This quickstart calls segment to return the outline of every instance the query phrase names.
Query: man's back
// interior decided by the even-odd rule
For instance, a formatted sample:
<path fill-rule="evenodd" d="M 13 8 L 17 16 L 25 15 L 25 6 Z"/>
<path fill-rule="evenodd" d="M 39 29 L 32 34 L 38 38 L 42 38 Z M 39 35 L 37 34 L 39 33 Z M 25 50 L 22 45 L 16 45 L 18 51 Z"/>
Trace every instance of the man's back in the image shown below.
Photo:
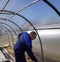
<path fill-rule="evenodd" d="M 16 44 L 15 43 L 14 50 L 15 54 L 16 62 L 26 62 L 25 55 L 25 51 L 26 51 L 28 55 L 29 55 L 32 60 L 37 61 L 33 53 L 31 47 L 32 49 L 32 42 L 30 37 L 28 33 L 27 32 L 23 32 L 20 37 L 19 36 Z"/>
<path fill-rule="evenodd" d="M 16 43 L 14 46 L 14 50 L 17 52 L 21 53 L 21 52 L 25 51 L 26 47 L 26 45 L 31 46 L 31 40 L 28 33 L 24 32 L 20 34 Z"/>

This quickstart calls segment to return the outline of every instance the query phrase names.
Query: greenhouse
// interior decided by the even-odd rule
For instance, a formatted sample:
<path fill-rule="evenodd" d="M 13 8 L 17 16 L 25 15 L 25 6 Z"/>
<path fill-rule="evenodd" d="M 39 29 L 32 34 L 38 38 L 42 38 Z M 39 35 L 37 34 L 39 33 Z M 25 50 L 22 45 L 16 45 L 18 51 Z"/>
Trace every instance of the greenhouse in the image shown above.
<path fill-rule="evenodd" d="M 36 39 L 32 41 L 32 50 L 38 61 L 39 62 L 60 62 L 60 5 L 59 7 L 60 3 L 60 0 L 0 0 L 0 57 L 1 55 L 0 60 L 0 62 L 16 62 L 14 50 L 14 46 L 16 43 L 18 38 L 18 34 L 24 32 L 31 33 L 29 32 L 34 31 L 38 34 L 37 35 Z M 27 62 L 35 62 L 33 61 L 32 61 L 30 57 L 25 53 L 26 59 Z"/>

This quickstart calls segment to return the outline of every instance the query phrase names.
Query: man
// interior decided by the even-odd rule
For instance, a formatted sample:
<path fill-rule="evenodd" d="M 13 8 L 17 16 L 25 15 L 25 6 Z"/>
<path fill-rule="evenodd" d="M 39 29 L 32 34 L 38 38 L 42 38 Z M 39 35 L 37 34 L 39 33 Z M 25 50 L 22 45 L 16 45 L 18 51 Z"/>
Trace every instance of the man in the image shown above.
<path fill-rule="evenodd" d="M 32 51 L 32 41 L 30 40 L 34 40 L 36 38 L 37 34 L 33 31 L 29 34 L 26 32 L 20 33 L 18 36 L 18 40 L 16 44 L 14 46 L 14 50 L 15 54 L 16 62 L 26 62 L 25 55 L 25 50 L 29 56 L 33 61 L 37 62 L 37 60 Z"/>

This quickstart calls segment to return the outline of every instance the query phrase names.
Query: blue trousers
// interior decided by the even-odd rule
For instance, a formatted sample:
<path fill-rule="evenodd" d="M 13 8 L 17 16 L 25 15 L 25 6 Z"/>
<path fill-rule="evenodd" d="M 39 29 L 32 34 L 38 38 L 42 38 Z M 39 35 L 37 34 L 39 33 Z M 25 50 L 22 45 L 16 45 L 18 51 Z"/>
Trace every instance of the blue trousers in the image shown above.
<path fill-rule="evenodd" d="M 15 56 L 16 62 L 26 62 L 25 55 L 26 54 L 15 53 Z"/>

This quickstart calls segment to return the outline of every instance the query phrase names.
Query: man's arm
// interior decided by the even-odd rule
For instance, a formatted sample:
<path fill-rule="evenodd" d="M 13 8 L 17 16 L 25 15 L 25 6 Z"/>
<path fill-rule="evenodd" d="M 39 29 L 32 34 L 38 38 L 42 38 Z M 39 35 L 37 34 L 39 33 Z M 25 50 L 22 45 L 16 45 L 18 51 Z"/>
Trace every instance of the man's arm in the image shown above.
<path fill-rule="evenodd" d="M 24 40 L 26 44 L 26 49 L 27 53 L 33 61 L 37 62 L 37 60 L 32 51 L 32 42 L 28 33 L 24 32 Z"/>
<path fill-rule="evenodd" d="M 32 48 L 31 47 L 27 47 L 27 51 L 26 49 L 28 56 L 29 54 L 29 56 L 33 61 L 37 62 L 37 60 L 32 51 Z"/>

